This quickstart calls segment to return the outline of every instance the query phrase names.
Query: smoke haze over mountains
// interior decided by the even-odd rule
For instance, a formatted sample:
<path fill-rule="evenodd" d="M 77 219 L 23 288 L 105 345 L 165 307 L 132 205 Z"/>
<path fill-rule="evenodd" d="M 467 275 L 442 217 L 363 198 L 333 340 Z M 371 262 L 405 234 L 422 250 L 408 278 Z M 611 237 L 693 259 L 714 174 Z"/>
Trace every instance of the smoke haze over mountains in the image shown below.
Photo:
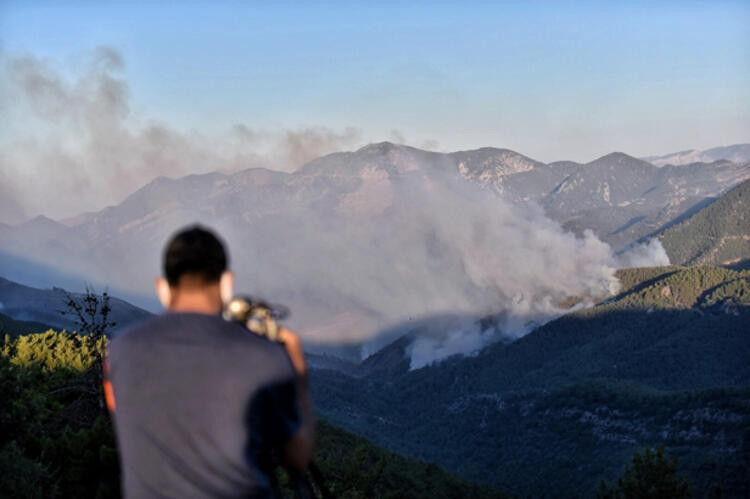
<path fill-rule="evenodd" d="M 176 228 L 196 221 L 217 228 L 229 243 L 240 288 L 289 305 L 294 311 L 293 323 L 306 339 L 321 343 L 362 345 L 365 355 L 392 339 L 379 333 L 431 317 L 454 316 L 450 325 L 423 329 L 410 346 L 411 366 L 418 367 L 453 354 L 474 352 L 491 341 L 517 337 L 568 311 L 572 300 L 584 307 L 618 290 L 614 270 L 620 267 L 662 265 L 670 262 L 658 240 L 616 251 L 583 224 L 569 232 L 551 212 L 565 213 L 565 222 L 593 214 L 611 222 L 617 209 L 625 227 L 641 216 L 639 205 L 660 212 L 665 204 L 677 215 L 694 202 L 681 185 L 693 169 L 655 174 L 653 181 L 674 189 L 646 206 L 633 191 L 633 174 L 647 185 L 655 167 L 620 153 L 586 164 L 545 165 L 511 151 L 488 148 L 452 154 L 438 154 L 386 143 L 371 145 L 353 152 L 324 155 L 362 143 L 362 132 L 352 127 L 339 132 L 322 127 L 281 131 L 260 130 L 239 124 L 221 136 L 179 131 L 163 123 L 143 122 L 131 112 L 122 56 L 106 46 L 93 53 L 72 76 L 50 62 L 30 56 L 3 56 L 3 105 L 14 118 L 0 149 L 4 222 L 14 222 L 41 212 L 59 220 L 89 210 L 94 212 L 61 225 L 46 219 L 7 229 L 3 250 L 43 265 L 56 265 L 84 279 L 135 294 L 150 295 L 162 245 Z M 703 166 L 695 168 L 700 186 L 689 191 L 697 201 L 729 186 Z M 747 176 L 739 165 L 723 164 L 721 179 Z M 480 328 L 477 319 L 494 316 L 493 328 Z M 539 207 L 548 193 L 554 203 Z M 393 131 L 394 140 L 404 141 L 403 133 Z M 573 171 L 574 181 L 559 183 Z M 582 212 L 575 201 L 589 202 Z"/>
<path fill-rule="evenodd" d="M 407 333 L 410 322 L 447 314 L 466 319 L 450 326 L 423 330 L 410 348 L 414 368 L 453 354 L 470 353 L 493 341 L 516 337 L 569 310 L 565 303 L 575 297 L 583 306 L 603 298 L 618 290 L 614 270 L 634 257 L 640 265 L 659 265 L 669 262 L 657 242 L 616 257 L 611 247 L 586 230 L 579 236 L 564 230 L 535 203 L 512 203 L 486 187 L 461 176 L 451 156 L 385 143 L 371 145 L 351 153 L 340 153 L 318 159 L 293 174 L 251 168 L 231 175 L 215 173 L 178 179 L 157 179 L 127 198 L 122 204 L 90 216 L 71 228 L 44 219 L 9 230 L 3 249 L 38 262 L 53 263 L 87 279 L 134 293 L 149 294 L 162 246 L 172 230 L 195 221 L 214 227 L 227 239 L 240 291 L 248 291 L 289 305 L 294 313 L 292 323 L 307 340 L 332 345 L 362 345 L 365 355 L 393 338 L 379 333 L 402 325 Z M 484 316 L 496 316 L 496 328 L 479 332 L 473 323 Z"/>
<path fill-rule="evenodd" d="M 102 208 L 116 203 L 151 179 L 160 176 L 174 177 L 211 171 L 228 171 L 257 166 L 289 171 L 319 156 L 361 144 L 361 132 L 353 127 L 338 131 L 318 126 L 289 130 L 264 130 L 237 124 L 221 136 L 210 136 L 197 131 L 182 132 L 157 121 L 145 121 L 131 112 L 128 83 L 122 75 L 125 63 L 119 52 L 111 47 L 101 47 L 72 66 L 77 69 L 61 68 L 53 62 L 28 55 L 0 54 L 2 91 L 0 101 L 5 117 L 3 138 L 0 144 L 0 178 L 3 190 L 1 222 L 16 223 L 28 216 L 40 214 L 59 219 Z"/>

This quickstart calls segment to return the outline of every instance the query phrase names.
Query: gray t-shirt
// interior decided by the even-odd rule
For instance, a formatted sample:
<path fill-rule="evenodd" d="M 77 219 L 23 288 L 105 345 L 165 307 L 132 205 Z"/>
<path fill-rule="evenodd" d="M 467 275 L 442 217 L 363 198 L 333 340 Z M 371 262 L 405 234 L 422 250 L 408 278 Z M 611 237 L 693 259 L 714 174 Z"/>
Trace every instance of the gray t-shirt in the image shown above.
<path fill-rule="evenodd" d="M 124 496 L 130 498 L 168 497 L 181 498 L 250 497 L 269 497 L 272 493 L 269 481 L 274 458 L 300 426 L 294 369 L 283 346 L 253 334 L 240 325 L 224 321 L 221 317 L 195 313 L 167 313 L 125 331 L 111 343 L 108 356 L 109 372 L 116 403 L 114 418 L 120 454 Z"/>

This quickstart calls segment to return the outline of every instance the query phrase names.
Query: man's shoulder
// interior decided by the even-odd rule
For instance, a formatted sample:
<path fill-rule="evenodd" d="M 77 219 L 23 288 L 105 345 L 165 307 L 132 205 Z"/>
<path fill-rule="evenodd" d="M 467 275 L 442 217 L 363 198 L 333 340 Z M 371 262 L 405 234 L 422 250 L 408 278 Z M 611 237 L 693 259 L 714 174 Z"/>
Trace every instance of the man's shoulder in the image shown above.
<path fill-rule="evenodd" d="M 240 324 L 224 320 L 221 316 L 192 313 L 164 313 L 149 318 L 125 329 L 112 340 L 109 350 L 111 354 L 128 351 L 132 354 L 150 348 L 157 343 L 177 341 L 181 343 L 195 341 L 208 347 L 214 352 L 220 348 L 232 351 L 233 355 L 255 354 L 256 360 L 268 367 L 277 366 L 279 374 L 284 374 L 292 368 L 283 345 L 254 334 Z"/>
<path fill-rule="evenodd" d="M 111 347 L 116 347 L 136 341 L 143 336 L 154 332 L 163 331 L 165 327 L 170 325 L 173 321 L 169 314 L 157 314 L 136 322 L 124 328 L 115 335 L 111 342 Z"/>

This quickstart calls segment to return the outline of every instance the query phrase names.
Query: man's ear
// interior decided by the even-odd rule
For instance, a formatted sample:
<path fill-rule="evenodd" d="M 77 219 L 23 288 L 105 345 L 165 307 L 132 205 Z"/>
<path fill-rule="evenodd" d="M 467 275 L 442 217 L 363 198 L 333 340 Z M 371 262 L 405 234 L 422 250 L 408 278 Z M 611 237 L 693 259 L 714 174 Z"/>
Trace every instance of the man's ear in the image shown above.
<path fill-rule="evenodd" d="M 155 279 L 155 288 L 157 296 L 160 302 L 164 308 L 169 308 L 171 301 L 172 296 L 171 289 L 167 280 L 163 277 L 159 277 Z"/>
<path fill-rule="evenodd" d="M 220 290 L 221 299 L 224 304 L 228 303 L 234 295 L 234 277 L 232 271 L 225 271 L 221 276 L 219 284 Z"/>

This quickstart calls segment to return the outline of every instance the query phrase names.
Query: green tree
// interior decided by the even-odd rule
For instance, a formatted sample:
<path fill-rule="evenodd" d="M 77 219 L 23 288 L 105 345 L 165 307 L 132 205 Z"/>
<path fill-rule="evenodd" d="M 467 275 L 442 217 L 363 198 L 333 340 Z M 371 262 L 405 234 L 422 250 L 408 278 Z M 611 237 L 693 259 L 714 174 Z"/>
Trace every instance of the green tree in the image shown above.
<path fill-rule="evenodd" d="M 71 316 L 75 322 L 79 333 L 90 336 L 97 340 L 103 336 L 110 328 L 115 326 L 116 322 L 110 321 L 109 316 L 111 312 L 110 298 L 106 288 L 101 295 L 98 295 L 93 288 L 87 285 L 84 293 L 80 298 L 70 293 L 66 293 L 66 301 L 65 299 L 66 310 L 61 311 L 62 315 Z"/>
<path fill-rule="evenodd" d="M 109 292 L 105 289 L 101 295 L 97 294 L 93 288 L 87 285 L 84 294 L 79 298 L 72 294 L 66 292 L 65 304 L 67 309 L 60 312 L 64 315 L 71 316 L 76 324 L 78 333 L 85 335 L 89 343 L 94 346 L 106 340 L 106 332 L 117 324 L 110 320 L 111 307 Z M 94 363 L 89 379 L 90 386 L 98 395 L 100 409 L 104 412 L 104 404 L 102 387 L 103 375 L 103 361 L 104 351 L 93 347 Z"/>
<path fill-rule="evenodd" d="M 626 467 L 622 476 L 614 487 L 602 482 L 597 493 L 598 499 L 673 499 L 690 497 L 690 490 L 688 482 L 677 473 L 678 462 L 676 458 L 666 456 L 664 449 L 660 448 L 656 451 L 647 447 L 642 453 L 636 452 L 631 461 Z"/>

